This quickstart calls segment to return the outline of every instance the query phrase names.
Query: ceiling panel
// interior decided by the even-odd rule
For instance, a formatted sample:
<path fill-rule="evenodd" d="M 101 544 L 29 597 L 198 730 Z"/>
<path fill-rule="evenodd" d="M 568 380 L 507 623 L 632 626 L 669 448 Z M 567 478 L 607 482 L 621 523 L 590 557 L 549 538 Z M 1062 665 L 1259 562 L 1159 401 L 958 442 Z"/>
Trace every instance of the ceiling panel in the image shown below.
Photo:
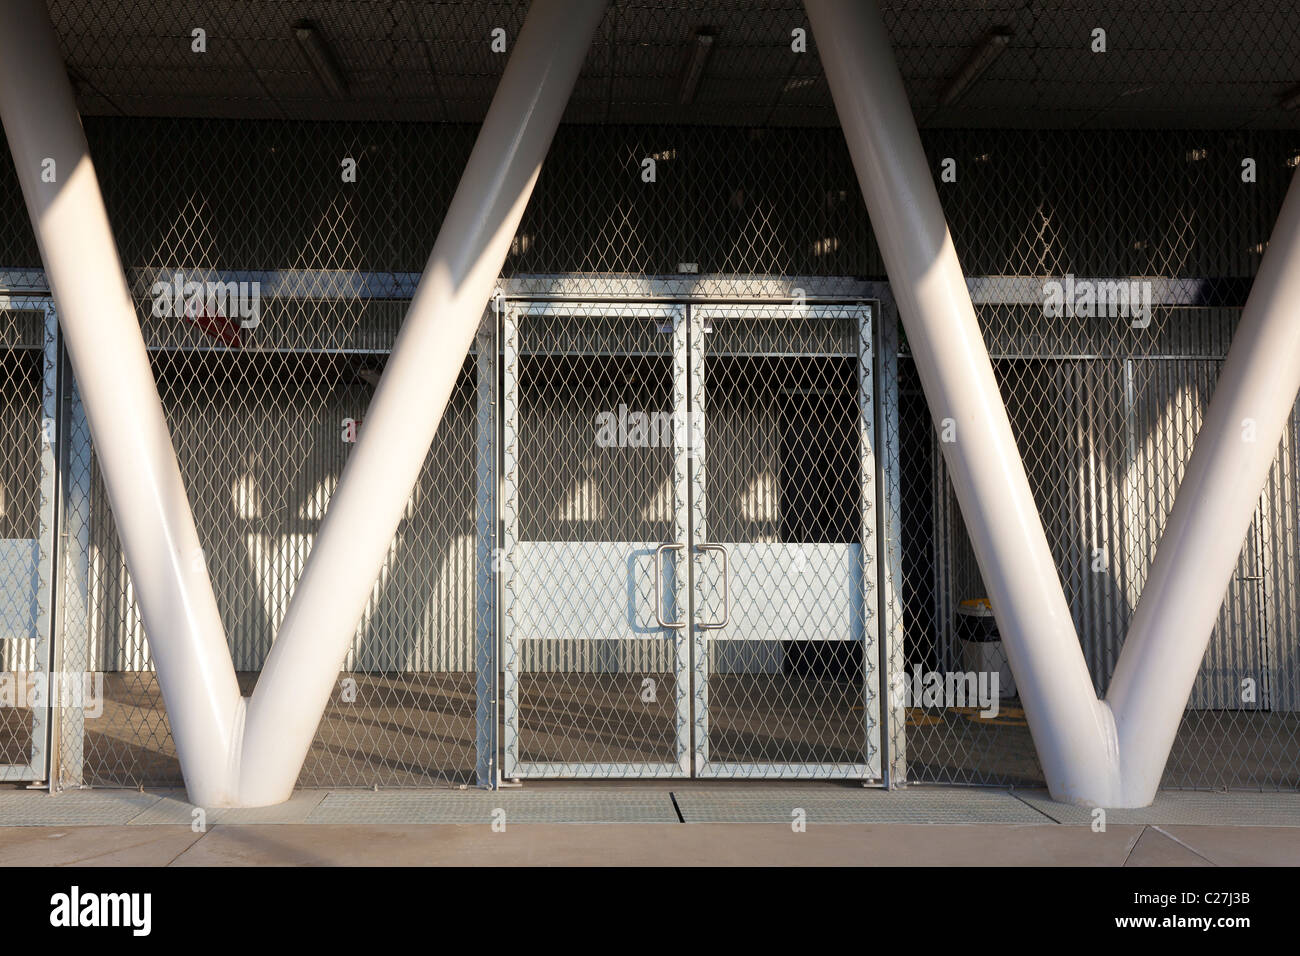
<path fill-rule="evenodd" d="M 493 28 L 516 37 L 528 8 L 525 2 L 395 0 L 47 0 L 86 114 L 481 121 L 508 57 L 489 49 Z M 1107 0 L 1103 2 L 1044 0 L 908 0 L 882 4 L 904 81 L 921 124 L 931 126 L 1092 127 L 1146 122 L 1159 127 L 1299 128 L 1300 111 L 1280 108 L 1281 94 L 1300 85 L 1300 19 L 1283 0 Z M 790 50 L 791 30 L 808 25 L 801 1 L 689 2 L 682 0 L 615 0 L 598 31 L 566 118 L 569 122 L 835 125 L 836 119 L 811 36 L 807 54 Z M 1012 29 L 1012 43 L 952 106 L 939 108 L 939 98 L 984 37 L 994 26 Z M 295 41 L 292 26 L 303 19 L 315 24 L 344 73 L 349 93 L 333 100 Z M 700 28 L 712 29 L 716 39 L 692 104 L 678 104 L 681 76 Z M 207 31 L 207 52 L 191 51 L 191 30 Z M 1107 52 L 1091 52 L 1092 30 L 1106 30 Z"/>

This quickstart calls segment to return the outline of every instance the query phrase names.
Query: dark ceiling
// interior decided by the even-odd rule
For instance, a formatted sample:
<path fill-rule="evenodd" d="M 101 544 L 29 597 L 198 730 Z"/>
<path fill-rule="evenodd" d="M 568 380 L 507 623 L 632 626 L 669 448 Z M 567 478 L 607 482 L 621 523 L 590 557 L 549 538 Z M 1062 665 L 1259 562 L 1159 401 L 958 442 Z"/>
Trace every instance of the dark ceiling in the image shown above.
<path fill-rule="evenodd" d="M 412 0 L 214 0 L 49 0 L 85 114 L 477 122 L 483 117 L 507 57 L 489 49 L 493 28 L 517 35 L 527 3 L 416 2 Z M 1300 128 L 1300 110 L 1279 105 L 1300 83 L 1300 16 L 1292 2 L 1232 0 L 1051 0 L 914 0 L 885 4 L 885 15 L 918 120 L 925 126 L 986 127 Z M 805 55 L 791 52 L 791 29 L 808 26 L 801 2 L 611 2 L 565 116 L 576 123 L 662 123 L 828 126 L 837 124 L 813 42 Z M 957 102 L 939 108 L 940 94 L 992 28 L 1012 30 L 1009 46 Z M 293 36 L 292 24 L 312 20 L 333 53 L 348 88 L 341 98 L 331 98 Z M 717 39 L 692 103 L 678 104 L 679 87 L 697 28 L 711 28 Z M 191 52 L 191 30 L 206 30 L 207 52 Z M 1091 50 L 1096 28 L 1106 30 L 1106 53 Z"/>

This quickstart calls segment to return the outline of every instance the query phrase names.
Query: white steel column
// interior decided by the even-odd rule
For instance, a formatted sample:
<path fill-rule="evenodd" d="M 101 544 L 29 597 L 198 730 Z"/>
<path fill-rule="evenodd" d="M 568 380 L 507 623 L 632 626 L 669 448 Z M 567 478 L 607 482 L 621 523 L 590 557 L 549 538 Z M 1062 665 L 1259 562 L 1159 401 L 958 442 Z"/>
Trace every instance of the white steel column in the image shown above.
<path fill-rule="evenodd" d="M 1125 805 L 1147 805 L 1153 799 L 1267 477 L 1300 388 L 1300 176 L 1294 175 L 1237 328 L 1141 596 L 1107 694 L 1117 724 Z"/>
<path fill-rule="evenodd" d="M 1057 801 L 1108 807 L 1146 806 L 1153 799 L 1267 474 L 1300 388 L 1300 176 L 1293 180 L 1214 393 L 1105 701 L 1097 702 L 1050 553 L 880 15 L 874 3 L 839 0 L 805 0 L 818 47 L 929 405 L 938 424 L 952 423 L 956 440 L 942 447 L 994 609 L 1050 790 Z"/>
<path fill-rule="evenodd" d="M 42 0 L 7 0 L 0 4 L 0 109 L 71 355 L 150 642 L 190 798 L 200 806 L 257 806 L 284 801 L 292 790 L 349 644 L 429 449 L 604 8 L 605 0 L 535 0 L 519 36 L 388 363 L 252 699 L 240 695 L 171 441 L 55 37 Z"/>
<path fill-rule="evenodd" d="M 940 443 L 979 563 L 1049 787 L 1056 799 L 1115 805 L 1118 764 L 1110 711 L 1097 700 L 1004 406 L 886 32 L 875 3 L 858 0 L 806 0 L 806 9 L 928 403 L 937 425 L 954 439 Z"/>
<path fill-rule="evenodd" d="M 192 795 L 214 804 L 231 793 L 228 770 L 241 698 L 195 527 L 133 305 L 122 270 L 71 89 L 43 0 L 6 0 L 0 4 L 0 113 L 78 383 L 137 597 L 140 603 L 182 770 Z"/>
<path fill-rule="evenodd" d="M 278 802 L 288 798 L 355 630 L 461 370 L 605 6 L 605 0 L 534 0 L 517 40 L 398 337 L 312 551 L 249 705 L 240 776 L 239 803 L 250 806 Z"/>

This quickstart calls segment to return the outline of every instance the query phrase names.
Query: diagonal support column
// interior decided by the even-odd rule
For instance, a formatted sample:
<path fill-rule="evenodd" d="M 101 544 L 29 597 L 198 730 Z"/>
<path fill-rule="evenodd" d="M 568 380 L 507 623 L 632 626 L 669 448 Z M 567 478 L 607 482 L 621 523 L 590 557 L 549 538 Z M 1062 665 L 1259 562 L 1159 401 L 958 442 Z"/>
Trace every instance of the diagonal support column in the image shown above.
<path fill-rule="evenodd" d="M 940 443 L 995 613 L 1046 779 L 1056 799 L 1114 805 L 1119 768 L 1110 711 L 1097 700 L 973 308 L 883 22 L 874 2 L 855 0 L 806 0 L 805 6 L 932 416 L 942 427 L 949 419 L 956 440 Z"/>
<path fill-rule="evenodd" d="M 1147 805 L 1155 795 L 1257 505 L 1300 390 L 1300 176 L 1293 177 L 1233 338 L 1134 615 L 1106 697 L 1117 724 L 1125 805 Z"/>
<path fill-rule="evenodd" d="M 191 792 L 212 800 L 228 791 L 228 772 L 241 698 L 195 526 L 153 376 L 53 28 L 42 0 L 8 0 L 0 5 L 0 113 L 79 387 L 136 594 L 141 606 L 182 770 Z"/>
<path fill-rule="evenodd" d="M 534 0 L 510 57 L 366 417 L 366 424 L 351 454 L 249 705 L 238 796 L 245 806 L 286 800 L 309 748 L 366 601 L 383 562 L 481 320 L 605 6 L 605 0 Z"/>
<path fill-rule="evenodd" d="M 1300 299 L 1300 176 L 1293 179 L 1214 394 L 1104 702 L 1097 702 L 1052 559 L 880 15 L 874 3 L 806 0 L 810 21 L 931 411 L 937 421 L 953 421 L 957 440 L 942 447 L 994 608 L 1049 788 L 1057 801 L 1112 807 L 1146 806 L 1152 802 L 1262 488 L 1300 388 L 1300 324 L 1294 316 Z"/>
<path fill-rule="evenodd" d="M 240 696 L 179 470 L 52 26 L 41 0 L 8 0 L 0 6 L 0 108 L 78 379 L 144 618 L 190 798 L 201 806 L 257 806 L 284 801 L 292 790 L 359 620 L 430 446 L 604 9 L 606 0 L 535 0 L 522 28 L 371 405 L 360 441 L 353 450 L 252 698 Z M 59 179 L 49 184 L 42 179 L 45 157 L 55 157 Z"/>

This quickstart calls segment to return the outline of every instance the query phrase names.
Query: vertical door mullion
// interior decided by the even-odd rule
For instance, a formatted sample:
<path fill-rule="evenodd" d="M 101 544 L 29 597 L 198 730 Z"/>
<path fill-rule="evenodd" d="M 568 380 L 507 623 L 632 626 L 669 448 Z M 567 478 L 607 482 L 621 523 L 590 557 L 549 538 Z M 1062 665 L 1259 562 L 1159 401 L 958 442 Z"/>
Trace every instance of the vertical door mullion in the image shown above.
<path fill-rule="evenodd" d="M 516 641 L 514 599 L 517 592 L 515 564 L 518 508 L 517 493 L 518 446 L 518 318 L 516 306 L 507 305 L 503 319 L 503 347 L 501 516 L 500 610 L 503 679 L 502 700 L 504 705 L 503 774 L 507 777 L 518 776 L 518 727 L 520 712 L 518 681 L 519 651 Z"/>
<path fill-rule="evenodd" d="M 872 370 L 872 311 L 869 307 L 857 310 L 859 331 L 859 386 L 860 516 L 860 551 L 862 583 L 863 660 L 863 695 L 865 731 L 864 756 L 871 776 L 879 778 L 881 774 L 881 723 L 876 689 L 882 679 L 879 664 L 880 631 L 878 610 L 877 565 L 877 515 L 875 489 L 876 467 L 876 438 L 873 410 L 874 388 Z"/>
<path fill-rule="evenodd" d="M 707 764 L 709 757 L 709 684 L 710 666 L 708 640 L 709 632 L 700 626 L 700 618 L 705 601 L 702 577 L 697 559 L 699 546 L 708 542 L 706 518 L 706 454 L 705 431 L 706 411 L 704 357 L 705 339 L 701 312 L 692 306 L 685 325 L 689 332 L 686 343 L 689 361 L 689 391 L 683 408 L 690 477 L 690 539 L 688 549 L 692 570 L 689 628 L 694 665 L 692 683 L 694 753 L 693 772 L 698 776 Z"/>
<path fill-rule="evenodd" d="M 674 519 L 674 542 L 682 545 L 681 559 L 674 564 L 675 604 L 685 626 L 674 631 L 675 657 L 676 742 L 679 771 L 686 776 L 692 773 L 692 662 L 698 662 L 693 585 L 695 577 L 694 542 L 699 526 L 695 524 L 696 501 L 703 501 L 696 486 L 696 455 L 692 396 L 699 380 L 695 359 L 698 337 L 693 334 L 693 311 L 686 306 L 677 306 L 674 311 L 673 381 Z M 700 719 L 698 709 L 694 721 Z"/>

